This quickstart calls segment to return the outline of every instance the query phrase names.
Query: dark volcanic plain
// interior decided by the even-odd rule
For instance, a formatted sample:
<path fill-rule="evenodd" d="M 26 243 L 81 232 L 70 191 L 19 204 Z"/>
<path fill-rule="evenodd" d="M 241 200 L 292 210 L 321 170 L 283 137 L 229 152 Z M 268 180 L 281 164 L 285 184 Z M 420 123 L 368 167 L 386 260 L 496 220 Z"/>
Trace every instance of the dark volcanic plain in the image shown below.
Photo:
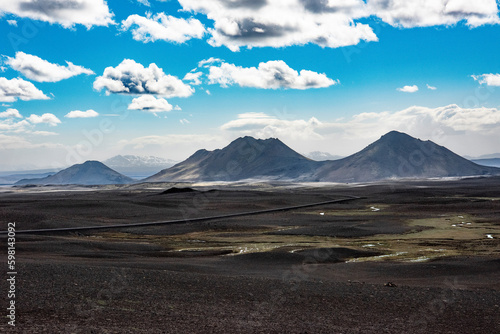
<path fill-rule="evenodd" d="M 414 181 L 345 185 L 275 183 L 189 184 L 145 184 L 93 187 L 28 187 L 4 188 L 0 196 L 0 223 L 4 231 L 8 222 L 16 222 L 16 230 L 137 223 L 211 216 L 299 205 L 355 196 L 362 198 L 346 202 L 258 215 L 168 225 L 74 232 L 16 235 L 17 276 L 16 287 L 16 328 L 10 328 L 4 315 L 0 332 L 38 333 L 500 333 L 500 177 L 441 181 Z M 2 310 L 7 315 L 6 280 L 1 280 Z M 1 240 L 1 260 L 6 268 L 7 245 L 4 235 Z"/>

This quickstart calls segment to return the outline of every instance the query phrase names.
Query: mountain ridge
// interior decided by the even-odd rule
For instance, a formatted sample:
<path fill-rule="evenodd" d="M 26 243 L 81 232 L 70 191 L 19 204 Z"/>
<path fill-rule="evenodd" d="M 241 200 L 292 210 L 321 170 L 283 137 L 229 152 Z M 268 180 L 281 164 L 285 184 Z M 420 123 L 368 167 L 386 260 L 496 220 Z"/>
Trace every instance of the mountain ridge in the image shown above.
<path fill-rule="evenodd" d="M 429 140 L 425 141 L 417 139 L 399 131 L 391 131 L 386 134 L 360 151 L 352 155 L 338 160 L 314 161 L 292 150 L 277 138 L 257 139 L 248 136 L 238 138 L 222 149 L 211 151 L 199 150 L 187 159 L 144 180 L 146 182 L 179 181 L 235 181 L 249 179 L 337 182 L 369 182 L 387 179 L 406 178 L 427 178 L 500 174 L 500 169 L 478 165 Z"/>

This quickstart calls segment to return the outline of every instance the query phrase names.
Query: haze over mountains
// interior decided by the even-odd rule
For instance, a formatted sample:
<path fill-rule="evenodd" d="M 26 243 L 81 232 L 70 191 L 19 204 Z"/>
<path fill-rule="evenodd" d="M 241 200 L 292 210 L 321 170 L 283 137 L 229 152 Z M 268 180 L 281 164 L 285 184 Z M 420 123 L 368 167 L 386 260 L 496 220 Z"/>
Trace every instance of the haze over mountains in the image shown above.
<path fill-rule="evenodd" d="M 393 130 L 357 153 L 340 160 L 315 161 L 296 152 L 276 138 L 262 140 L 249 137 L 238 138 L 224 148 L 211 151 L 201 149 L 184 161 L 144 179 L 140 182 L 226 181 L 252 180 L 273 180 L 315 182 L 369 182 L 387 179 L 412 178 L 429 178 L 492 175 L 500 175 L 500 168 L 482 166 L 470 161 L 431 141 L 423 141 Z M 123 184 L 135 181 L 97 161 L 89 161 L 83 164 L 75 165 L 46 178 L 21 180 L 16 184 L 80 184 L 84 185 L 105 184 Z M 144 165 L 144 159 L 130 156 L 118 156 L 107 161 L 116 166 L 134 168 L 134 160 L 137 165 Z M 166 161 L 154 158 L 150 164 L 153 169 L 156 163 L 160 165 Z"/>
<path fill-rule="evenodd" d="M 171 167 L 177 162 L 173 160 L 152 156 L 123 155 L 118 155 L 104 161 L 103 163 L 114 170 L 130 177 L 139 178 L 144 178 L 158 172 L 160 170 Z"/>

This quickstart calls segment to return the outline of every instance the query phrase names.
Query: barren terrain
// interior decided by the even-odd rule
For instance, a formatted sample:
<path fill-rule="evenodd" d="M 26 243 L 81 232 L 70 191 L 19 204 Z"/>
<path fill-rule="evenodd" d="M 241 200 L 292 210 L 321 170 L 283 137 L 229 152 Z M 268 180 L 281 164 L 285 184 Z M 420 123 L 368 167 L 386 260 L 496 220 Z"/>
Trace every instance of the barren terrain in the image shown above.
<path fill-rule="evenodd" d="M 0 325 L 2 331 L 27 333 L 500 333 L 500 178 L 471 178 L 460 180 L 403 181 L 362 185 L 267 183 L 148 184 L 92 187 L 26 187 L 2 188 L 0 195 L 0 224 L 5 231 L 8 222 L 16 222 L 17 294 L 16 328 L 11 328 L 5 319 Z M 141 223 L 188 219 L 279 208 L 341 199 L 349 196 L 361 197 L 344 202 L 263 214 L 164 225 L 81 231 L 22 234 L 21 230 Z M 6 264 L 6 239 L 2 237 L 1 262 Z M 1 292 L 8 290 L 2 279 Z M 2 309 L 6 310 L 7 300 L 4 296 Z"/>

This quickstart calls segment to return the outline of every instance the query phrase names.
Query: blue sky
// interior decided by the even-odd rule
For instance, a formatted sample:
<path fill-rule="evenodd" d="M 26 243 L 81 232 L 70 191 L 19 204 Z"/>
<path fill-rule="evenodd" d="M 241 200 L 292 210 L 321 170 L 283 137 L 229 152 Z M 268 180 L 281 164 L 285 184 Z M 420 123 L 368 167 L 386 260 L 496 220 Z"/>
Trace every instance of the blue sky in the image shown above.
<path fill-rule="evenodd" d="M 80 0 L 75 2 L 58 0 L 8 0 L 0 4 L 0 164 L 0 170 L 61 167 L 91 159 L 103 160 L 118 154 L 153 155 L 181 161 L 200 148 L 219 149 L 239 136 L 250 135 L 261 138 L 277 137 L 299 152 L 325 151 L 335 155 L 350 155 L 391 130 L 399 130 L 419 138 L 432 140 L 462 155 L 475 156 L 499 153 L 500 108 L 500 55 L 498 5 L 495 0 L 437 0 L 433 1 L 331 0 L 248 1 L 244 0 L 168 1 L 146 0 Z"/>

